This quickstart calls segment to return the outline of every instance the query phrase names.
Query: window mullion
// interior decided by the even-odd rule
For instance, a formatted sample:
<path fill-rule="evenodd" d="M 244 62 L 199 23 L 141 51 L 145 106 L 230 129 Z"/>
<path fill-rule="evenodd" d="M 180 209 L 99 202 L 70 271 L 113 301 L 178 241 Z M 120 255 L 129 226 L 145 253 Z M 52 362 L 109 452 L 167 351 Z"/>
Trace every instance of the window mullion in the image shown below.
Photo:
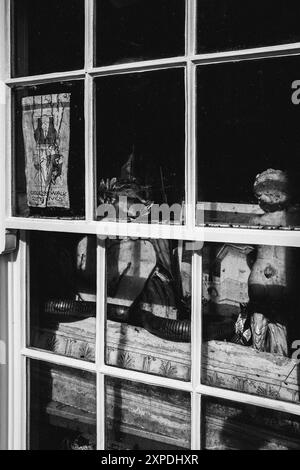
<path fill-rule="evenodd" d="M 104 240 L 98 239 L 97 248 L 97 303 L 96 332 L 96 364 L 98 372 L 102 372 L 105 365 L 106 327 L 106 258 L 106 249 Z"/>
<path fill-rule="evenodd" d="M 85 70 L 87 71 L 93 67 L 94 57 L 94 22 L 95 0 L 85 0 Z"/>
<path fill-rule="evenodd" d="M 85 199 L 86 219 L 89 223 L 94 220 L 95 208 L 95 182 L 94 159 L 94 114 L 93 110 L 94 106 L 93 78 L 88 74 L 86 74 L 85 81 Z M 85 73 L 93 67 L 94 47 L 94 8 L 95 10 L 94 0 L 85 0 Z"/>
<path fill-rule="evenodd" d="M 106 401 L 105 394 L 106 396 L 105 383 L 105 375 L 99 371 L 97 374 L 97 450 L 105 450 L 106 444 Z"/>
<path fill-rule="evenodd" d="M 94 51 L 95 43 L 94 38 L 95 34 L 94 27 L 95 0 L 85 0 L 85 70 L 86 74 L 85 83 L 85 156 L 85 175 L 86 219 L 89 223 L 94 220 L 95 212 L 95 189 L 96 185 L 95 178 L 96 173 L 94 170 L 94 116 L 94 88 L 93 79 L 87 72 L 92 69 L 94 61 Z"/>
<path fill-rule="evenodd" d="M 202 419 L 201 404 L 201 400 L 202 398 L 200 394 L 194 392 L 192 393 L 191 410 L 191 450 L 196 451 L 201 449 L 201 423 Z"/>
<path fill-rule="evenodd" d="M 201 426 L 201 396 L 196 393 L 196 389 L 201 383 L 202 331 L 202 254 L 198 252 L 193 253 L 192 270 L 192 346 L 191 350 L 192 354 L 191 358 L 192 372 L 192 379 L 193 391 L 192 395 L 191 438 L 192 450 L 200 450 L 201 440 L 200 432 Z"/>
<path fill-rule="evenodd" d="M 186 34 L 186 46 L 188 58 L 186 72 L 186 158 L 186 225 L 192 229 L 195 225 L 196 203 L 196 181 L 195 177 L 196 173 L 196 107 L 195 103 L 196 97 L 196 68 L 189 58 L 194 54 L 196 39 L 196 17 L 195 13 L 196 9 L 196 0 L 187 0 L 187 7 Z"/>
<path fill-rule="evenodd" d="M 192 380 L 193 388 L 196 389 L 201 383 L 201 363 L 202 341 L 202 255 L 197 252 L 193 253 L 192 274 Z"/>
<path fill-rule="evenodd" d="M 96 331 L 96 357 L 97 379 L 97 450 L 105 450 L 105 417 L 106 413 L 105 388 L 105 375 L 103 371 L 105 364 L 106 336 L 106 256 L 106 249 L 104 240 L 98 239 L 97 244 L 97 286 Z"/>
<path fill-rule="evenodd" d="M 195 177 L 196 173 L 196 150 L 195 146 L 196 142 L 196 131 L 195 133 L 196 125 L 195 120 L 196 116 L 195 97 L 195 92 L 196 70 L 195 66 L 189 61 L 187 65 L 186 74 L 186 87 L 187 91 L 186 104 L 186 184 L 186 224 L 189 229 L 193 230 L 195 226 L 196 202 L 196 181 Z"/>
<path fill-rule="evenodd" d="M 176 68 L 185 67 L 187 60 L 185 56 L 183 57 L 165 58 L 148 60 L 137 62 L 130 62 L 98 67 L 89 69 L 88 71 L 94 78 L 104 76 L 116 75 L 132 73 L 139 73 L 152 71 L 157 70 L 163 70 L 171 68 Z"/>
<path fill-rule="evenodd" d="M 27 348 L 21 349 L 21 354 L 29 359 L 46 363 L 59 366 L 66 367 L 72 369 L 95 373 L 96 371 L 96 365 L 92 362 L 84 361 L 66 356 L 59 356 L 54 353 L 40 350 Z"/>
<path fill-rule="evenodd" d="M 228 389 L 217 388 L 213 386 L 205 385 L 201 385 L 197 388 L 197 392 L 203 396 L 212 397 L 239 403 L 245 403 L 253 406 L 272 410 L 295 415 L 300 417 L 300 407 L 299 403 L 278 400 L 271 398 L 267 398 L 263 396 L 255 395 L 251 395 L 247 393 L 235 391 Z"/>
<path fill-rule="evenodd" d="M 197 0 L 186 0 L 186 46 L 187 54 L 189 57 L 194 55 L 196 51 L 196 39 L 197 33 L 196 29 L 197 23 L 197 17 L 196 13 L 197 7 Z"/>
<path fill-rule="evenodd" d="M 300 42 L 296 43 L 270 46 L 227 51 L 203 54 L 196 54 L 190 57 L 193 62 L 198 65 L 205 65 L 222 62 L 233 62 L 237 60 L 241 61 L 244 60 L 250 60 L 265 59 L 279 57 L 284 57 L 296 55 L 300 55 Z"/>
<path fill-rule="evenodd" d="M 28 86 L 48 84 L 67 81 L 71 81 L 83 79 L 85 76 L 85 72 L 82 68 L 82 70 L 77 70 L 65 72 L 52 73 L 39 75 L 33 75 L 25 77 L 17 78 L 10 78 L 5 81 L 6 85 L 11 87 L 16 86 Z"/>
<path fill-rule="evenodd" d="M 95 218 L 95 188 L 96 184 L 95 180 L 94 161 L 94 111 L 94 86 L 92 77 L 87 74 L 85 80 L 85 212 L 86 222 L 92 222 Z"/>

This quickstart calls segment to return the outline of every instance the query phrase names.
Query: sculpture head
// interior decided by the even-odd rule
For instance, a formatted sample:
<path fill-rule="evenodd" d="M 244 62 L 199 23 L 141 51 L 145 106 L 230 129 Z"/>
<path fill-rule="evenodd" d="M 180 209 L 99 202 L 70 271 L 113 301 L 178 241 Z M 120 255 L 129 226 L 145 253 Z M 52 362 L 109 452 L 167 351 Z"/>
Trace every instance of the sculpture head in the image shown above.
<path fill-rule="evenodd" d="M 281 170 L 268 169 L 257 176 L 254 185 L 254 192 L 260 207 L 266 212 L 272 212 L 281 211 L 287 209 L 290 203 L 290 186 L 287 173 Z"/>

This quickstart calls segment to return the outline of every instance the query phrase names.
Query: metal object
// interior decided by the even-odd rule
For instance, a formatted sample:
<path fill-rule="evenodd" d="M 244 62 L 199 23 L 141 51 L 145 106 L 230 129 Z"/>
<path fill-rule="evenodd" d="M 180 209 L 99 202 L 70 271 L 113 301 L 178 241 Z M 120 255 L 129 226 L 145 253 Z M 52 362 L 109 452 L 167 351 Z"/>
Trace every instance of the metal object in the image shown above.
<path fill-rule="evenodd" d="M 4 235 L 0 239 L 1 242 L 0 247 L 0 255 L 4 255 L 12 253 L 17 249 L 17 231 L 15 230 L 6 230 Z"/>

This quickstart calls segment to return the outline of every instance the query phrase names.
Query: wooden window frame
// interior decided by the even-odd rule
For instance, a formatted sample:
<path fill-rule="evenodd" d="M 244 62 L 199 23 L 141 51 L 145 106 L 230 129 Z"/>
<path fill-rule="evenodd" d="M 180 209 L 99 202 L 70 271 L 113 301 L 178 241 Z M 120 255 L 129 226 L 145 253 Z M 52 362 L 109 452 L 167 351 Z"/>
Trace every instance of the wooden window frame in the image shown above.
<path fill-rule="evenodd" d="M 27 449 L 27 361 L 32 359 L 92 372 L 97 375 L 97 449 L 105 449 L 105 376 L 112 377 L 189 392 L 191 396 L 191 450 L 201 450 L 201 397 L 213 397 L 289 413 L 300 416 L 300 405 L 208 386 L 201 384 L 202 311 L 202 263 L 201 242 L 212 242 L 275 245 L 279 246 L 300 247 L 300 231 L 292 231 L 202 227 L 196 226 L 196 157 L 201 158 L 201 148 L 196 149 L 196 68 L 210 64 L 262 59 L 281 56 L 300 55 L 300 43 L 199 55 L 196 54 L 196 16 L 197 0 L 186 0 L 186 56 L 154 60 L 94 68 L 94 0 L 85 0 L 85 64 L 83 70 L 16 78 L 11 78 L 10 65 L 11 38 L 10 23 L 11 0 L 0 0 L 0 33 L 5 31 L 0 52 L 0 200 L 0 244 L 6 228 L 20 231 L 19 249 L 17 255 L 12 255 L 7 265 L 8 277 L 8 300 L 7 305 L 9 330 L 8 341 L 9 346 L 8 423 L 9 449 Z M 89 183 L 94 180 L 95 166 L 94 80 L 98 77 L 173 68 L 185 68 L 186 102 L 186 222 L 184 226 L 172 226 L 97 222 L 95 215 L 95 187 Z M 192 265 L 192 368 L 191 381 L 187 383 L 176 380 L 105 366 L 105 339 L 106 293 L 105 287 L 106 261 L 105 242 L 100 239 L 108 235 L 125 237 L 160 238 L 198 242 L 198 249 L 194 251 Z M 11 135 L 14 124 L 12 116 L 12 91 L 16 86 L 44 84 L 79 79 L 85 82 L 85 117 L 86 217 L 84 221 L 73 221 L 19 218 L 12 215 L 13 148 Z M 97 295 L 96 360 L 94 364 L 28 348 L 26 340 L 28 325 L 27 319 L 28 283 L 28 254 L 27 232 L 31 230 L 88 234 L 100 236 L 97 247 Z"/>

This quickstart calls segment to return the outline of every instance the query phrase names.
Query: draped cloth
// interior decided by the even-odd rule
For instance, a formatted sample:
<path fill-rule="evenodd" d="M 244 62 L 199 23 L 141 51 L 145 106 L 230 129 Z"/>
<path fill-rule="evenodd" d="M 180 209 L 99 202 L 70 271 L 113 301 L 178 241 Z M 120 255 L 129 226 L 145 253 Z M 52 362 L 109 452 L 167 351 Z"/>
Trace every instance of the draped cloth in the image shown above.
<path fill-rule="evenodd" d="M 22 118 L 25 155 L 25 165 L 27 196 L 27 202 L 29 207 L 43 208 L 52 207 L 69 209 L 70 205 L 68 185 L 68 167 L 70 140 L 70 106 L 71 94 L 54 94 L 48 95 L 26 97 L 22 99 Z"/>

